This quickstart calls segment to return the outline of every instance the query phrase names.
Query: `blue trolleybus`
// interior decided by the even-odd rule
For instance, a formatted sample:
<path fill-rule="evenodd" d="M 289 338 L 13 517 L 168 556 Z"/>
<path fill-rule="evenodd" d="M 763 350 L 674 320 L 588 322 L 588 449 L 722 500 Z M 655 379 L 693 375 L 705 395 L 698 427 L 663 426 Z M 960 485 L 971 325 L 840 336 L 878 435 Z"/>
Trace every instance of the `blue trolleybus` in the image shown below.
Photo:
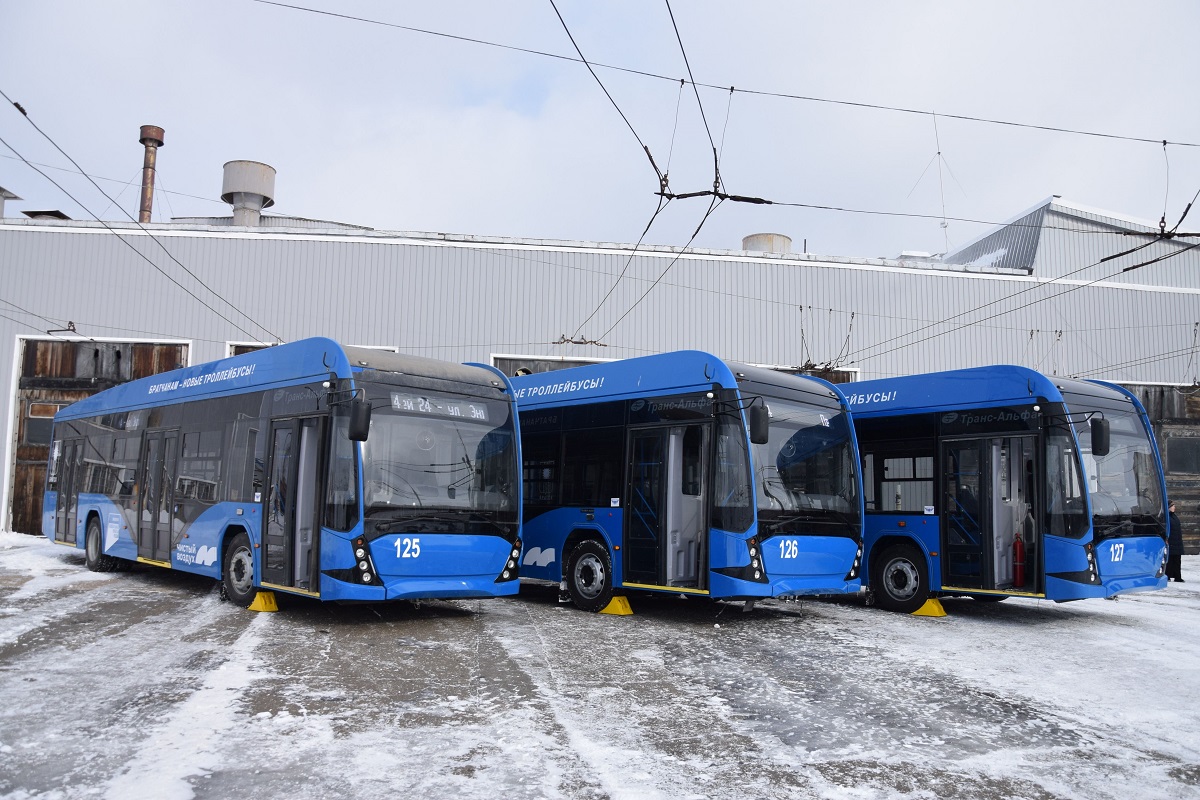
<path fill-rule="evenodd" d="M 843 395 L 827 382 L 722 361 L 706 352 L 682 351 L 513 378 L 523 439 L 525 545 L 521 564 L 522 576 L 556 582 L 580 609 L 595 611 L 607 606 L 614 590 L 649 590 L 741 600 L 780 596 L 858 592 L 862 509 L 855 437 Z"/>
<path fill-rule="evenodd" d="M 141 562 L 213 577 L 233 601 L 249 606 L 260 588 L 337 601 L 487 597 L 517 593 L 520 540 L 519 440 L 510 384 L 498 370 L 477 365 L 456 365 L 314 338 L 145 378 L 104 391 L 61 410 L 54 420 L 42 532 L 57 543 L 83 549 L 89 569 L 107 572 Z"/>
<path fill-rule="evenodd" d="M 1164 516 L 1165 483 L 1161 462 L 1145 411 L 1133 395 L 1115 384 L 1054 378 L 1016 366 L 995 366 L 856 383 L 846 387 L 862 454 L 866 512 L 864 576 L 874 599 L 885 609 L 915 611 L 930 597 L 960 594 L 993 601 L 1019 595 L 1061 601 L 1164 588 L 1166 550 Z"/>

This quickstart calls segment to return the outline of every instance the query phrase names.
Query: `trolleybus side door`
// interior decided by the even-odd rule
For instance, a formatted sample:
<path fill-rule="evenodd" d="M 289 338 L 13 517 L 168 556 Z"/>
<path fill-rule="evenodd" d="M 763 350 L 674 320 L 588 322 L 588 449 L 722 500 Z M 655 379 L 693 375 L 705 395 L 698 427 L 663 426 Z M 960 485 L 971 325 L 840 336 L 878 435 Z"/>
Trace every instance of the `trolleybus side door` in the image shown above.
<path fill-rule="evenodd" d="M 1034 436 L 1003 436 L 942 442 L 942 520 L 943 586 L 993 590 L 1036 591 L 1040 585 L 1036 565 L 1040 562 L 1041 544 L 1033 522 L 1036 483 L 1034 454 L 1038 439 Z"/>
<path fill-rule="evenodd" d="M 312 589 L 319 525 L 318 498 L 323 420 L 320 416 L 273 421 L 271 429 L 267 490 L 263 498 L 263 545 L 262 566 L 263 582 L 281 586 Z"/>
<path fill-rule="evenodd" d="M 942 586 L 965 588 L 988 588 L 984 578 L 988 563 L 989 530 L 985 523 L 987 510 L 989 483 L 982 478 L 985 466 L 984 439 L 943 441 L 941 455 L 943 500 L 942 505 Z"/>
<path fill-rule="evenodd" d="M 75 543 L 77 539 L 77 517 L 79 486 L 83 476 L 83 440 L 76 439 L 63 441 L 58 471 L 58 480 L 57 497 L 55 508 L 55 540 L 67 543 Z"/>
<path fill-rule="evenodd" d="M 627 495 L 624 566 L 626 582 L 657 586 L 704 589 L 707 584 L 707 571 L 703 567 L 707 554 L 707 472 L 709 441 L 707 425 L 690 424 L 640 428 L 630 431 L 630 459 Z"/>
<path fill-rule="evenodd" d="M 164 562 L 169 561 L 172 544 L 172 526 L 175 515 L 174 502 L 177 454 L 178 430 L 165 431 L 148 431 L 144 437 L 139 465 L 139 483 L 140 487 L 138 523 L 138 557 Z"/>

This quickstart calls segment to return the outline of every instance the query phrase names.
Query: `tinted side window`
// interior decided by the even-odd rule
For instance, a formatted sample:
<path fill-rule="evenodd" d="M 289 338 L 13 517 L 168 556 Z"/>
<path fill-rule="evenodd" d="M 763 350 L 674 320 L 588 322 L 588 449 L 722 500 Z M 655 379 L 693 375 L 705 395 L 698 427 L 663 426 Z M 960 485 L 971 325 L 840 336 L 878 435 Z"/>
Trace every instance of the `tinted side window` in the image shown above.
<path fill-rule="evenodd" d="M 523 477 L 523 497 L 526 505 L 558 505 L 560 435 L 556 433 L 541 433 L 522 435 Z"/>
<path fill-rule="evenodd" d="M 624 432 L 622 428 L 595 428 L 586 430 L 569 432 L 564 437 L 563 480 L 563 505 L 592 506 L 609 507 L 611 499 L 620 497 L 623 474 L 623 454 Z"/>

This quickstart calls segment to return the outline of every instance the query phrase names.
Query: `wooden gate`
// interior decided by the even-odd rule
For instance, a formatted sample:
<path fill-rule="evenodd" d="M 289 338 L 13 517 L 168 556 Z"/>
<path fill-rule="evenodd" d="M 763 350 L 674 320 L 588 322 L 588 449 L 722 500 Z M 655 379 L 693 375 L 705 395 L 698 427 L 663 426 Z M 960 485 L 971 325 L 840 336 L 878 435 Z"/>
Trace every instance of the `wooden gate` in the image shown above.
<path fill-rule="evenodd" d="M 11 466 L 12 482 L 11 530 L 32 534 L 42 533 L 42 507 L 52 421 L 58 409 L 118 384 L 177 368 L 187 363 L 187 344 L 39 340 L 23 340 L 20 378 L 13 411 L 17 415 L 15 458 Z"/>

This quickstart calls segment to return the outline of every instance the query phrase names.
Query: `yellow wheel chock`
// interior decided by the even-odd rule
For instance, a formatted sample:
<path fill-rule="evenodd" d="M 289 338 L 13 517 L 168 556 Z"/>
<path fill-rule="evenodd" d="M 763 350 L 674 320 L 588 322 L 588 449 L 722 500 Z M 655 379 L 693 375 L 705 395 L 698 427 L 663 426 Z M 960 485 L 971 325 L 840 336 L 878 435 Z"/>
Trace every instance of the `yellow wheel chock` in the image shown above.
<path fill-rule="evenodd" d="M 935 598 L 929 598 L 921 607 L 911 614 L 917 616 L 943 617 L 947 615 L 939 599 Z"/>
<path fill-rule="evenodd" d="M 599 612 L 603 614 L 618 615 L 632 615 L 633 613 L 626 596 L 614 596 L 611 601 Z"/>
<path fill-rule="evenodd" d="M 261 612 L 277 612 L 278 608 L 274 593 L 270 591 L 258 591 L 251 605 L 248 607 L 250 611 Z"/>

